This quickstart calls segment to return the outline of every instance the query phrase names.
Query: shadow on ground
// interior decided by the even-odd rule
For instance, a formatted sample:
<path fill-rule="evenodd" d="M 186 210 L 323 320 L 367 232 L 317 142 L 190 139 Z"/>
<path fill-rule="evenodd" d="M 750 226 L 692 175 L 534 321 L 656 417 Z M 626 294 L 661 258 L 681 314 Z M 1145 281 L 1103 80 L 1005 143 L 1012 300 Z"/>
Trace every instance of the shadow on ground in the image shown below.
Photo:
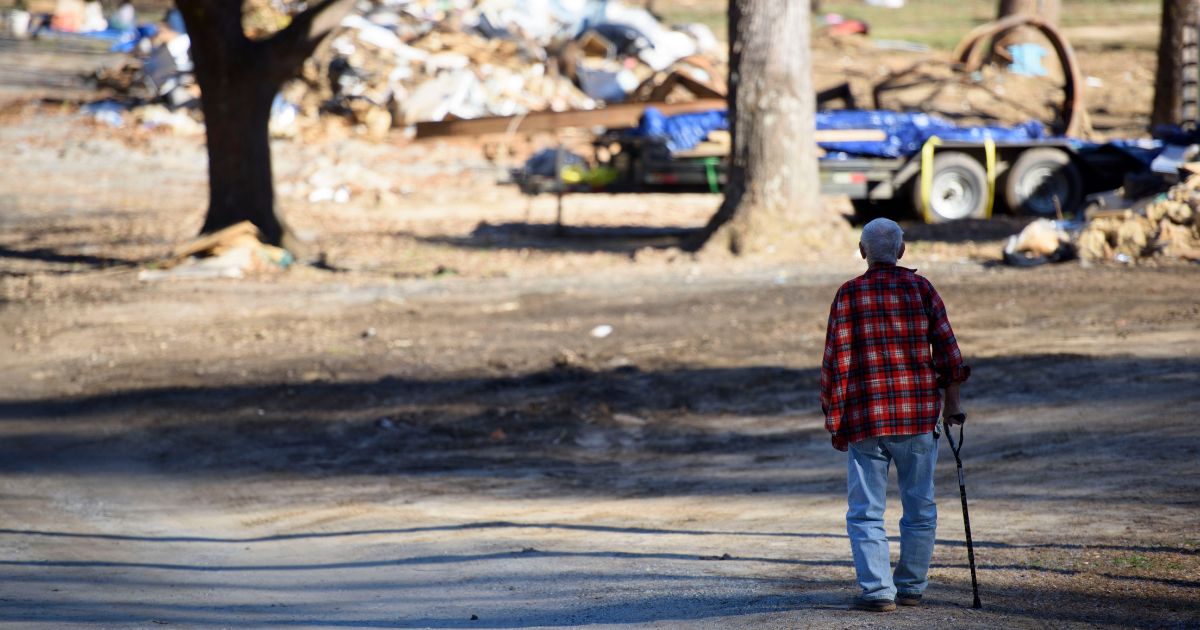
<path fill-rule="evenodd" d="M 905 241 L 912 243 L 930 242 L 951 243 L 959 243 L 1001 240 L 1020 232 L 1032 219 L 1028 217 L 1004 216 L 997 216 L 990 219 L 973 219 L 956 221 L 949 223 L 927 224 L 915 221 L 905 222 L 903 226 Z"/>
<path fill-rule="evenodd" d="M 35 587 L 41 584 L 76 590 L 95 588 L 98 574 L 103 574 L 104 588 L 139 593 L 135 600 L 76 595 L 67 601 L 42 594 L 34 601 L 7 598 L 0 606 L 0 620 L 13 622 L 96 623 L 156 622 L 194 625 L 345 626 L 463 628 L 571 627 L 598 623 L 737 622 L 738 616 L 778 614 L 795 615 L 795 621 L 850 622 L 865 615 L 846 610 L 850 594 L 846 579 L 822 577 L 831 573 L 849 577 L 849 560 L 804 560 L 757 557 L 709 557 L 677 553 L 618 551 L 561 551 L 526 549 L 510 552 L 400 557 L 345 562 L 212 564 L 79 561 L 0 561 L 0 580 Z M 997 627 L 1024 621 L 1104 623 L 1123 627 L 1166 626 L 1198 608 L 1194 597 L 1121 593 L 1097 600 L 1095 591 L 1066 582 L 1077 572 L 1026 566 L 982 565 L 985 607 L 981 612 L 967 609 L 970 591 L 962 579 L 966 566 L 934 562 L 932 569 L 940 580 L 928 593 L 922 607 L 888 618 L 889 622 L 922 627 L 942 624 L 953 617 L 955 626 Z M 1049 578 L 1018 587 L 986 587 L 989 572 L 1009 570 L 1047 574 Z M 440 567 L 469 566 L 468 578 L 457 572 L 438 573 Z M 789 567 L 784 578 L 772 565 Z M 593 597 L 581 600 L 580 593 L 593 592 Z M 387 600 L 370 599 L 380 593 Z"/>
<path fill-rule="evenodd" d="M 274 472 L 321 476 L 453 474 L 472 478 L 522 480 L 547 493 L 591 493 L 639 496 L 670 494 L 779 493 L 818 494 L 836 491 L 836 459 L 809 461 L 827 441 L 817 399 L 818 371 L 774 366 L 643 371 L 634 366 L 603 370 L 566 366 L 522 375 L 436 379 L 387 378 L 366 382 L 323 382 L 131 390 L 80 398 L 0 402 L 0 472 L 22 474 L 70 471 L 81 473 L 112 471 L 202 475 L 223 475 Z M 1200 360 L 1062 355 L 1030 355 L 977 360 L 971 383 L 971 401 L 1001 407 L 1008 401 L 1048 406 L 1158 401 L 1165 393 L 1200 384 Z M 1046 457 L 1083 439 L 1090 443 L 1089 470 L 1129 466 L 1120 440 L 1107 446 L 1101 439 L 1113 429 L 1094 426 L 1086 434 L 1033 424 L 1016 434 L 994 436 L 972 453 L 1000 466 L 1018 467 L 1025 459 Z M 1178 448 L 1157 450 L 1154 460 L 1165 465 L 1189 457 L 1196 435 L 1173 437 Z M 1054 501 L 1055 497 L 1013 486 L 991 495 L 1031 501 Z M 1052 457 L 1053 466 L 1075 471 L 1077 457 Z M 1089 381 L 1086 391 L 1062 386 L 1065 378 Z M 1164 482 L 1156 496 L 1177 503 L 1183 498 L 1167 496 L 1172 482 Z M 711 466 L 717 456 L 731 463 Z"/>
<path fill-rule="evenodd" d="M 34 538 L 149 543 L 191 543 L 240 545 L 305 540 L 390 536 L 401 537 L 407 535 L 440 532 L 498 531 L 505 530 L 553 530 L 611 534 L 712 537 L 729 537 L 840 540 L 849 538 L 844 534 L 793 532 L 737 531 L 667 528 L 625 527 L 579 523 L 560 523 L 492 521 L 413 527 L 289 533 L 263 536 L 233 537 L 187 536 L 164 536 L 12 529 L 0 529 L 0 536 L 13 536 Z M 1025 550 L 1053 549 L 1058 550 L 1097 550 L 1142 553 L 1169 553 L 1187 555 L 1200 555 L 1200 548 L 1142 545 L 1085 544 L 1060 542 L 1023 544 L 977 540 L 972 545 L 980 549 Z M 963 540 L 937 539 L 937 544 L 943 546 L 965 548 Z M 1190 586 L 1200 588 L 1200 582 L 1192 582 Z"/>
<path fill-rule="evenodd" d="M 81 265 L 93 268 L 126 267 L 134 267 L 142 262 L 105 256 L 88 254 L 75 254 L 65 253 L 48 248 L 15 249 L 0 245 L 0 259 L 13 259 L 71 265 Z"/>
<path fill-rule="evenodd" d="M 492 250 L 520 250 L 525 249 L 553 251 L 629 253 L 647 248 L 658 249 L 676 249 L 688 238 L 702 232 L 701 228 L 624 226 L 580 226 L 527 223 L 490 224 L 483 221 L 466 237 L 416 237 L 421 241 L 469 249 Z"/>

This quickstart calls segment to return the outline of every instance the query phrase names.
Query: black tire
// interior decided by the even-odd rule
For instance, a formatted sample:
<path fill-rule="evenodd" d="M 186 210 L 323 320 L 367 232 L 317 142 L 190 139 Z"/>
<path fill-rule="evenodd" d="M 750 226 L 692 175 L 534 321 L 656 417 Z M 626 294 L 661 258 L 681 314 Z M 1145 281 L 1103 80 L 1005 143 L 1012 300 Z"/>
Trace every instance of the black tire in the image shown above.
<path fill-rule="evenodd" d="M 977 219 L 986 218 L 989 193 L 985 169 L 978 161 L 966 153 L 955 151 L 945 151 L 935 155 L 932 164 L 933 172 L 930 190 L 930 208 L 927 216 L 922 202 L 920 173 L 914 178 L 912 189 L 913 206 L 918 216 L 923 218 L 929 223 L 941 223 L 964 219 Z"/>
<path fill-rule="evenodd" d="M 1056 196 L 1064 213 L 1074 212 L 1082 200 L 1082 178 L 1079 170 L 1066 152 L 1055 148 L 1036 148 L 1025 151 L 1016 159 L 1004 178 L 1003 184 L 1004 198 L 1007 206 L 1013 214 L 1052 218 L 1056 216 L 1054 200 Z"/>

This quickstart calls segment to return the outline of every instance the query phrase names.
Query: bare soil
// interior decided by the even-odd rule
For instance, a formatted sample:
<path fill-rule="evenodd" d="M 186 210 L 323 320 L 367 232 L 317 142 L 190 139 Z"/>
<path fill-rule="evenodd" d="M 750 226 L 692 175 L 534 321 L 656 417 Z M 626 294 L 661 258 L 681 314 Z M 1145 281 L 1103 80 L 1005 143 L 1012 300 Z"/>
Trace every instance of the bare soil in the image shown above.
<path fill-rule="evenodd" d="M 1062 265 L 1020 271 L 995 265 L 1002 238 L 1020 228 L 1019 220 L 908 227 L 908 259 L 939 286 L 974 374 L 964 393 L 970 416 L 963 454 L 984 609 L 973 611 L 953 460 L 944 448 L 938 477 L 941 517 L 930 588 L 923 606 L 882 616 L 846 610 L 855 588 L 844 524 L 844 456 L 830 448 L 817 405 L 817 377 L 828 305 L 837 286 L 863 266 L 847 251 L 789 251 L 756 260 L 693 259 L 670 247 L 677 232 L 701 226 L 718 203 L 714 196 L 570 197 L 566 201 L 567 235 L 553 234 L 553 201 L 528 201 L 494 184 L 497 167 L 467 143 L 280 142 L 275 146 L 282 208 L 323 263 L 239 280 L 140 282 L 136 276 L 198 230 L 206 193 L 202 139 L 101 127 L 60 108 L 21 102 L 0 114 L 0 585 L 0 622 L 18 627 L 729 627 L 1194 628 L 1200 618 L 1200 394 L 1200 267 L 1164 262 L 1135 267 Z M 306 202 L 316 170 L 356 187 L 347 204 Z"/>

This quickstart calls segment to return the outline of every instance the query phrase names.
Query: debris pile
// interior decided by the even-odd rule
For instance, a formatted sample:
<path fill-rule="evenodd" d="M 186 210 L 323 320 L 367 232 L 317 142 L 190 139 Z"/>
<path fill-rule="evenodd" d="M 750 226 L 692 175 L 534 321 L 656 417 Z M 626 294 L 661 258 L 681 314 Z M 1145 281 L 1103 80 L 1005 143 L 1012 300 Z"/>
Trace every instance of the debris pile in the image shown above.
<path fill-rule="evenodd" d="M 390 129 L 427 121 L 518 115 L 539 111 L 586 110 L 624 101 L 674 102 L 724 96 L 722 51 L 711 30 L 699 24 L 665 26 L 645 8 L 588 0 L 454 0 L 361 0 L 328 43 L 305 62 L 300 77 L 283 87 L 272 111 L 272 134 L 289 137 L 315 125 L 324 114 L 339 118 L 371 137 L 382 137 Z M 131 50 L 140 57 L 123 67 L 99 72 L 93 77 L 133 110 L 150 102 L 194 110 L 199 93 L 191 76 L 190 41 L 179 22 L 161 24 Z M 288 24 L 287 7 L 259 0 L 247 3 L 244 23 L 250 36 L 266 36 Z"/>
<path fill-rule="evenodd" d="M 306 62 L 301 79 L 284 88 L 283 98 L 296 106 L 301 120 L 311 121 L 324 112 L 342 115 L 377 137 L 393 126 L 408 126 L 419 122 L 595 108 L 604 104 L 634 100 L 661 101 L 723 93 L 717 39 L 704 25 L 664 26 L 646 10 L 615 2 L 485 0 L 449 3 L 430 0 L 364 0 L 342 23 L 343 28 L 322 51 Z"/>
<path fill-rule="evenodd" d="M 1112 260 L 1129 263 L 1142 259 L 1159 256 L 1200 262 L 1200 176 L 1190 171 L 1189 177 L 1137 208 L 1097 212 L 1080 234 L 1077 241 L 1078 254 L 1084 261 L 1105 261 Z"/>
<path fill-rule="evenodd" d="M 1037 219 L 1025 227 L 1020 233 L 1009 238 L 1003 250 L 1003 261 L 1010 265 L 1020 267 L 1031 267 L 1053 262 L 1061 262 L 1074 259 L 1076 254 L 1069 233 L 1072 226 L 1069 222 L 1044 219 Z"/>

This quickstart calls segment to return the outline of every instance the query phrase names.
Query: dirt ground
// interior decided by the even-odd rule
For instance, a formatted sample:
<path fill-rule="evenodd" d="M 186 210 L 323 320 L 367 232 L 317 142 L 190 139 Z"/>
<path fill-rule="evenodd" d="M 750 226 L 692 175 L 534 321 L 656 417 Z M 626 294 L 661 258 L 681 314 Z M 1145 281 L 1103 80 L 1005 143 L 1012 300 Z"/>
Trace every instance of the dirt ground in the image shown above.
<path fill-rule="evenodd" d="M 830 448 L 817 405 L 817 376 L 828 305 L 837 286 L 863 268 L 850 252 L 786 252 L 756 260 L 693 259 L 669 247 L 676 235 L 704 224 L 718 200 L 704 195 L 567 198 L 567 236 L 553 235 L 553 201 L 525 199 L 495 182 L 498 168 L 469 143 L 280 142 L 275 145 L 281 207 L 322 263 L 240 280 L 141 282 L 137 276 L 198 230 L 206 193 L 202 138 L 101 127 L 66 108 L 18 100 L 0 114 L 0 618 L 12 627 L 429 627 L 1196 628 L 1200 622 L 1200 331 L 1200 267 L 1178 263 L 1083 267 L 1076 263 L 1020 271 L 995 265 L 1003 238 L 1021 226 L 1015 219 L 932 227 L 909 224 L 909 258 L 941 291 L 974 374 L 965 389 L 967 481 L 983 608 L 973 610 L 952 456 L 943 444 L 938 477 L 941 518 L 927 602 L 882 616 L 846 610 L 855 590 L 844 521 L 844 456 Z M 347 204 L 306 202 L 316 172 L 355 187 Z"/>

